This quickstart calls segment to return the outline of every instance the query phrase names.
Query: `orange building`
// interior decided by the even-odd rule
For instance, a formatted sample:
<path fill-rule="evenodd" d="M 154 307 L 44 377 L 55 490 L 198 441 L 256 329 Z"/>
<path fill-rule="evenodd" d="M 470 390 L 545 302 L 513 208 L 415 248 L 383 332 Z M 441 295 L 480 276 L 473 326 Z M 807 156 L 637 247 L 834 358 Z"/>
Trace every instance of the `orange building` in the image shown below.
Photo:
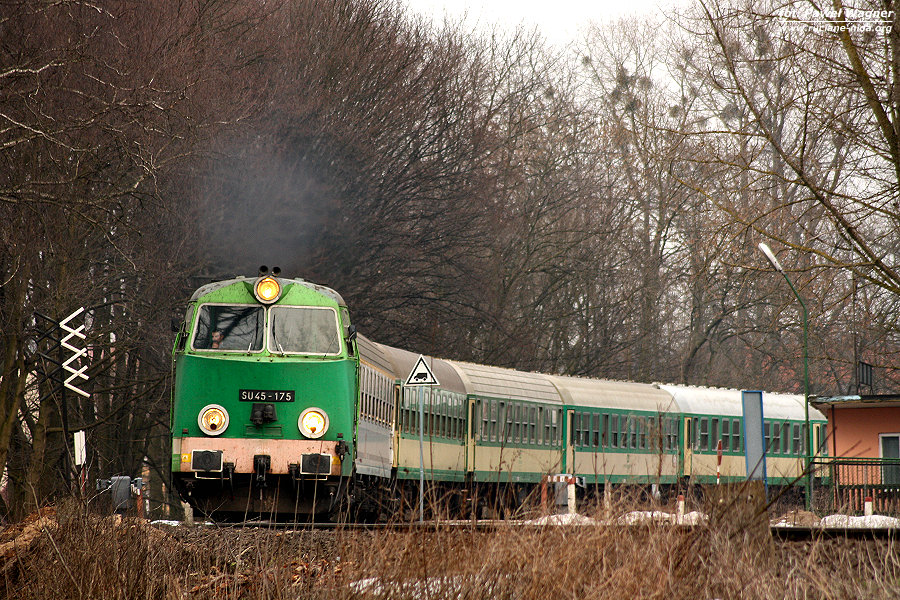
<path fill-rule="evenodd" d="M 811 404 L 820 410 L 828 419 L 828 438 L 829 454 L 834 457 L 863 458 L 900 458 L 900 395 L 861 395 L 817 398 L 811 400 Z"/>
<path fill-rule="evenodd" d="M 864 497 L 873 497 L 876 505 L 876 510 L 900 511 L 900 394 L 884 395 L 863 395 L 811 398 L 811 404 L 820 410 L 828 419 L 827 434 L 829 470 L 836 504 L 858 509 Z"/>

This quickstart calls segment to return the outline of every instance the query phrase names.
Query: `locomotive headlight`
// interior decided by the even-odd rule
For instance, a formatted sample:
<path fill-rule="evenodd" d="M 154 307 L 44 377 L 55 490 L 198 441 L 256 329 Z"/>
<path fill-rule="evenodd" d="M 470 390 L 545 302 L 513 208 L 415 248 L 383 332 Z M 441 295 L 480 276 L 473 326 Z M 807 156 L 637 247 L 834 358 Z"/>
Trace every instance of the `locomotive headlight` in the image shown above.
<path fill-rule="evenodd" d="M 276 301 L 279 297 L 281 293 L 281 287 L 279 283 L 274 277 L 269 276 L 265 276 L 258 279 L 254 286 L 254 293 L 257 300 L 265 304 L 270 304 Z"/>
<path fill-rule="evenodd" d="M 298 420 L 298 426 L 300 431 L 305 437 L 312 438 L 318 438 L 324 435 L 327 430 L 329 425 L 329 421 L 326 413 L 320 409 L 316 408 L 307 408 L 300 416 Z"/>
<path fill-rule="evenodd" d="M 221 434 L 227 429 L 229 422 L 229 416 L 225 408 L 219 405 L 212 404 L 203 408 L 198 417 L 198 422 L 199 426 L 204 433 L 211 436 L 216 436 Z"/>

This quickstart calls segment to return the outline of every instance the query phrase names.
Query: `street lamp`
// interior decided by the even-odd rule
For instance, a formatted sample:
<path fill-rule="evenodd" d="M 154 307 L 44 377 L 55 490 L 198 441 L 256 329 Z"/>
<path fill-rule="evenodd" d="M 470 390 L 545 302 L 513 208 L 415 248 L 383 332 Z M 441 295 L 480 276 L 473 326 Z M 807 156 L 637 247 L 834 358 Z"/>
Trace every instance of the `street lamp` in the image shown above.
<path fill-rule="evenodd" d="M 803 364 L 804 394 L 806 441 L 806 459 L 805 469 L 807 476 L 806 489 L 806 509 L 811 509 L 812 493 L 812 473 L 810 468 L 812 452 L 812 435 L 809 417 L 809 385 L 808 362 L 808 315 L 806 306 L 803 300 L 772 251 L 765 243 L 760 242 L 758 246 L 775 269 L 780 272 L 787 282 L 802 308 L 803 332 Z"/>

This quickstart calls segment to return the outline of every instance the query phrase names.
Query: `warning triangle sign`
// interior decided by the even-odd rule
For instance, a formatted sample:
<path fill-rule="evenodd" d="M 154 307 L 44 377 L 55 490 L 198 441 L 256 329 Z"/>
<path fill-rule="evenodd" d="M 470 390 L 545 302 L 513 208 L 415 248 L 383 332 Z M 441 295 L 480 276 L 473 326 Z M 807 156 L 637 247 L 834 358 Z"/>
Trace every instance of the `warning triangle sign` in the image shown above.
<path fill-rule="evenodd" d="M 423 355 L 420 355 L 415 365 L 409 375 L 406 381 L 406 386 L 427 385 L 436 386 L 440 384 L 431 370 L 428 366 Z"/>

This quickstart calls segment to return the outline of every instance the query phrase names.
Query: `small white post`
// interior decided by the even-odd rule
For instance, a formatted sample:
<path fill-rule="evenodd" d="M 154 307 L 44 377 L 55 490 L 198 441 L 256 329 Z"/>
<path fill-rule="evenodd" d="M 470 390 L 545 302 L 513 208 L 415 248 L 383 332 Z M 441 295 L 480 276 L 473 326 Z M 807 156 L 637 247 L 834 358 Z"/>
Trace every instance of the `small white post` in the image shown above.
<path fill-rule="evenodd" d="M 192 526 L 194 525 L 193 510 L 189 503 L 185 502 L 182 502 L 182 505 L 184 513 L 184 521 L 185 525 Z"/>
<path fill-rule="evenodd" d="M 576 501 L 576 493 L 575 478 L 570 476 L 567 480 L 567 494 L 568 514 L 574 514 L 577 512 Z"/>
<path fill-rule="evenodd" d="M 867 497 L 865 497 L 864 504 L 864 516 L 873 516 L 873 498 L 870 496 Z"/>
<path fill-rule="evenodd" d="M 681 525 L 684 523 L 685 503 L 684 495 L 679 494 L 677 498 L 676 513 L 676 524 Z"/>

